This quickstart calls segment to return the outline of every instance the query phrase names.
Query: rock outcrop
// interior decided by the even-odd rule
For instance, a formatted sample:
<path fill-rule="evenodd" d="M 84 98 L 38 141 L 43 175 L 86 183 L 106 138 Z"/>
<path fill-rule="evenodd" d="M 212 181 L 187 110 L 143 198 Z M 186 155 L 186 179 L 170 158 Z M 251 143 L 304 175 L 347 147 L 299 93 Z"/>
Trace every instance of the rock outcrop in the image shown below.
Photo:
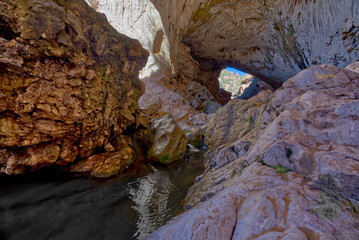
<path fill-rule="evenodd" d="M 324 65 L 313 67 L 304 71 L 284 83 L 282 87 L 273 93 L 265 91 L 247 101 L 241 100 L 234 100 L 218 111 L 208 124 L 206 138 L 212 153 L 208 155 L 205 173 L 197 178 L 186 199 L 186 208 L 190 210 L 174 219 L 146 239 L 357 239 L 359 235 L 359 198 L 358 194 L 359 178 L 359 144 L 358 140 L 359 130 L 359 74 L 350 70 Z"/>
<path fill-rule="evenodd" d="M 53 164 L 67 165 L 79 158 L 84 158 L 102 149 L 113 137 L 121 134 L 127 127 L 135 122 L 135 112 L 138 107 L 137 102 L 144 90 L 143 85 L 138 78 L 138 72 L 145 65 L 148 54 L 137 41 L 120 34 L 109 25 L 105 17 L 92 9 L 82 0 L 67 1 L 57 0 L 52 1 L 38 0 L 29 1 L 1 1 L 0 6 L 0 75 L 1 79 L 0 94 L 0 172 L 15 174 Z"/>
<path fill-rule="evenodd" d="M 184 155 L 186 151 L 187 147 L 188 140 L 184 132 L 181 128 L 172 117 L 168 114 L 158 118 L 154 118 L 151 123 L 149 130 L 154 132 L 154 139 L 150 140 L 151 144 L 147 153 L 147 156 L 152 159 L 161 163 L 168 164 L 174 161 L 181 159 Z"/>

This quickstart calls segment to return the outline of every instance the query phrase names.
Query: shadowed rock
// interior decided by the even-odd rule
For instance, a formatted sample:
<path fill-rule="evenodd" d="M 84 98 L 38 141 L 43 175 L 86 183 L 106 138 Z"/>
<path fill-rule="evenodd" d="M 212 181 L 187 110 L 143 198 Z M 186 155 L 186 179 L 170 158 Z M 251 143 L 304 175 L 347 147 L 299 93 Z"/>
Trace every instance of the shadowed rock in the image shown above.
<path fill-rule="evenodd" d="M 145 90 L 138 78 L 138 72 L 145 64 L 148 55 L 138 42 L 116 32 L 108 23 L 105 16 L 98 14 L 82 0 L 68 1 L 59 0 L 55 1 L 33 0 L 29 1 L 7 1 L 0 3 L 0 23 L 2 27 L 0 41 L 0 151 L 2 152 L 0 162 L 0 172 L 15 174 L 30 170 L 34 170 L 46 165 L 57 164 L 66 165 L 72 163 L 75 159 L 89 156 L 107 144 L 112 137 L 120 134 L 130 125 L 135 122 L 135 114 L 138 99 Z"/>

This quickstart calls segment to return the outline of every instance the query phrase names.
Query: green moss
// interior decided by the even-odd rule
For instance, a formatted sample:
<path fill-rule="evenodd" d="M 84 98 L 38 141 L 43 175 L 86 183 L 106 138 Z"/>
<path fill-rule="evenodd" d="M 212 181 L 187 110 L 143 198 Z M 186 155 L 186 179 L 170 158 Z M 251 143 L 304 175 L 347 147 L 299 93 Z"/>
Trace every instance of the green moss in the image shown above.
<path fill-rule="evenodd" d="M 316 183 L 316 188 L 322 192 L 316 201 L 315 206 L 311 210 L 317 214 L 322 218 L 326 218 L 327 219 L 332 220 L 339 217 L 341 210 L 341 206 L 344 205 L 348 206 L 352 209 L 354 213 L 358 214 L 358 209 L 352 204 L 350 200 L 348 200 L 341 195 L 340 190 L 338 186 L 332 176 L 328 174 L 329 175 L 324 175 L 320 176 L 318 181 Z"/>
<path fill-rule="evenodd" d="M 290 24 L 287 29 L 287 30 L 290 36 L 291 34 L 293 37 L 295 30 L 294 32 L 294 28 L 292 24 Z"/>
<path fill-rule="evenodd" d="M 274 30 L 279 31 L 280 31 L 280 25 L 278 23 L 274 23 L 274 28 L 273 26 Z"/>
<path fill-rule="evenodd" d="M 255 161 L 263 165 L 267 165 L 263 162 L 265 161 L 259 156 L 258 155 Z"/>
<path fill-rule="evenodd" d="M 249 129 L 252 130 L 253 124 L 253 119 L 250 115 L 248 122 L 249 120 Z"/>
<path fill-rule="evenodd" d="M 338 187 L 333 178 L 329 175 L 324 175 L 319 177 L 319 181 L 316 183 L 316 187 L 320 190 L 322 191 L 322 192 L 319 197 L 316 201 L 316 205 L 312 209 L 312 211 L 318 214 L 321 218 L 325 218 L 330 220 L 334 219 L 338 217 L 341 209 L 340 207 L 342 198 L 339 192 Z"/>
<path fill-rule="evenodd" d="M 160 157 L 160 162 L 163 163 L 168 162 L 170 159 L 171 158 L 167 155 L 163 156 Z"/>
<path fill-rule="evenodd" d="M 276 171 L 276 173 L 283 174 L 289 171 L 293 171 L 291 169 L 284 167 L 280 165 L 276 166 L 269 166 L 275 169 Z"/>

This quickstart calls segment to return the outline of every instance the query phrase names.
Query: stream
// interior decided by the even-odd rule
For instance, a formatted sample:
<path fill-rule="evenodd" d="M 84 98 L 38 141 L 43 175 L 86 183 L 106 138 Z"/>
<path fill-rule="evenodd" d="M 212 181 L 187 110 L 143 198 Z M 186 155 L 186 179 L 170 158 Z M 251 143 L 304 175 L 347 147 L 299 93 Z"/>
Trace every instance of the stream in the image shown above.
<path fill-rule="evenodd" d="M 8 176 L 0 173 L 0 240 L 24 240 L 28 239 L 45 240 L 101 240 L 120 239 L 118 240 L 141 239 L 164 224 L 174 216 L 182 211 L 183 201 L 189 188 L 193 183 L 196 176 L 202 174 L 204 170 L 203 163 L 204 151 L 195 152 L 189 152 L 184 160 L 167 166 L 156 165 L 156 166 L 149 165 L 146 169 L 136 173 L 105 180 L 94 179 L 76 176 L 66 173 L 45 170 L 34 173 L 17 176 Z"/>

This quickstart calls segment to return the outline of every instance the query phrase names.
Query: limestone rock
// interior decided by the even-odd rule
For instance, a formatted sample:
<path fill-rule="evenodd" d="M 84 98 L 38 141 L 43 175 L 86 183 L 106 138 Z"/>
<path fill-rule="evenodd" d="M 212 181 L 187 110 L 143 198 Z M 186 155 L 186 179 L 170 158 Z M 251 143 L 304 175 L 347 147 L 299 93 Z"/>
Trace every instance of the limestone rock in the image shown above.
<path fill-rule="evenodd" d="M 148 55 L 138 42 L 116 32 L 108 23 L 105 16 L 97 13 L 82 0 L 68 1 L 56 1 L 32 0 L 30 1 L 5 1 L 0 4 L 1 27 L 0 32 L 0 113 L 0 148 L 9 153 L 7 159 L 2 161 L 0 171 L 9 174 L 20 173 L 27 170 L 34 170 L 42 166 L 54 164 L 67 165 L 76 159 L 90 156 L 96 149 L 105 146 L 113 136 L 121 134 L 127 127 L 135 122 L 135 111 L 138 107 L 137 102 L 144 90 L 143 86 L 138 77 L 138 72 L 145 64 Z"/>
<path fill-rule="evenodd" d="M 212 152 L 207 156 L 206 169 L 203 175 L 197 177 L 194 185 L 190 190 L 186 198 L 186 208 L 190 210 L 174 219 L 146 239 L 314 239 L 355 239 L 359 237 L 358 218 L 359 200 L 358 192 L 359 180 L 359 161 L 358 122 L 359 74 L 349 70 L 325 65 L 313 67 L 298 74 L 287 81 L 264 101 L 256 100 L 259 105 L 253 104 L 252 99 L 259 98 L 261 94 L 248 100 L 234 100 L 218 111 L 207 126 L 206 137 Z M 256 114 L 250 129 L 247 118 Z"/>
<path fill-rule="evenodd" d="M 225 91 L 220 89 L 217 79 L 220 70 L 216 65 L 215 69 L 201 69 L 198 62 L 192 58 L 189 47 L 182 43 L 177 46 L 173 46 L 169 45 L 168 34 L 164 28 L 160 14 L 150 0 L 141 1 L 137 0 L 124 1 L 122 0 L 101 0 L 97 1 L 89 1 L 90 5 L 100 12 L 105 13 L 111 24 L 120 32 L 139 40 L 144 47 L 150 54 L 149 59 L 145 68 L 141 70 L 140 77 L 143 81 L 146 87 L 146 91 L 139 101 L 141 108 L 147 109 L 156 98 L 160 98 L 161 108 L 159 111 L 171 114 L 176 120 L 187 122 L 197 114 L 212 112 L 219 108 L 218 103 L 223 104 L 230 100 L 230 95 Z M 178 54 L 174 55 L 171 54 L 172 48 L 175 48 Z M 190 83 L 196 81 L 201 84 Z M 206 77 L 211 75 L 211 79 Z"/>
<path fill-rule="evenodd" d="M 206 126 L 205 137 L 206 135 L 206 144 L 210 150 L 215 151 L 219 146 L 232 143 L 241 137 L 253 134 L 255 129 L 259 127 L 266 104 L 272 96 L 272 92 L 268 90 L 258 93 L 260 94 L 252 98 L 247 101 L 243 100 L 233 100 L 219 110 L 218 111 Z"/>
<path fill-rule="evenodd" d="M 185 0 L 173 1 L 151 0 L 162 18 L 162 22 L 168 37 L 171 48 L 171 59 L 175 59 L 179 51 L 179 45 L 183 42 L 190 47 L 193 58 L 197 60 L 202 59 L 213 62 L 220 68 L 231 66 L 253 75 L 269 83 L 275 87 L 302 70 L 311 66 L 321 64 L 333 64 L 339 67 L 344 67 L 349 63 L 357 61 L 359 52 L 357 40 L 359 21 L 355 13 L 359 8 L 359 2 L 352 0 L 343 0 L 339 6 L 337 1 L 332 0 L 325 2 L 317 1 L 272 0 L 262 1 L 258 0 L 250 1 Z M 348 12 L 348 8 L 353 10 Z"/>
<path fill-rule="evenodd" d="M 153 119 L 150 127 L 155 133 L 154 138 L 150 147 L 147 154 L 151 159 L 167 164 L 180 159 L 183 157 L 186 151 L 188 140 L 184 132 L 176 122 L 170 115 L 167 114 L 162 117 Z"/>

